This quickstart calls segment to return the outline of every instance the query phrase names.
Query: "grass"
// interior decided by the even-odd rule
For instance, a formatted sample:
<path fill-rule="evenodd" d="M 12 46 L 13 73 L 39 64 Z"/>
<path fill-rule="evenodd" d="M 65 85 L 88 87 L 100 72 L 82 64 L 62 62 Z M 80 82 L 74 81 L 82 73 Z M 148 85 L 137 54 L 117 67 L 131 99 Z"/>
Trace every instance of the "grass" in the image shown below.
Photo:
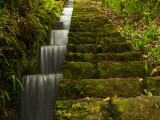
<path fill-rule="evenodd" d="M 159 50 L 160 36 L 159 38 L 160 33 L 158 21 L 159 21 L 158 16 L 160 15 L 160 11 L 159 7 L 160 5 L 158 0 L 157 3 L 156 3 L 151 0 L 146 2 L 145 0 L 107 0 L 109 1 L 102 5 L 102 2 L 97 2 L 96 5 L 99 9 L 100 10 L 104 13 L 106 17 L 115 27 L 115 31 L 119 31 L 122 35 L 122 36 L 126 37 L 127 41 L 124 43 L 131 43 L 133 48 L 133 51 L 136 51 L 141 52 L 141 60 L 148 60 L 152 62 L 152 66 L 154 67 L 160 65 L 159 60 L 160 59 L 159 54 Z M 158 72 L 157 75 L 160 75 Z"/>

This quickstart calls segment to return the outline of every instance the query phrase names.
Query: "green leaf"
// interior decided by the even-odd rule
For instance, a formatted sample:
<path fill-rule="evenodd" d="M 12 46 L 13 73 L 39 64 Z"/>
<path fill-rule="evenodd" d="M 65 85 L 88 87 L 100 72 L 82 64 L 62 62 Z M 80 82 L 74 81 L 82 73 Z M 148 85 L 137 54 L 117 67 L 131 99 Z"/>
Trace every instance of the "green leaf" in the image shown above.
<path fill-rule="evenodd" d="M 58 17 L 60 16 L 55 10 L 54 14 L 55 12 L 56 17 L 60 18 Z"/>
<path fill-rule="evenodd" d="M 5 56 L 1 50 L 0 51 L 4 57 L 9 67 L 9 64 Z M 1 62 L 0 63 L 5 67 Z M 10 71 L 9 68 L 8 70 Z M 6 67 L 6 69 L 7 69 L 7 68 Z"/>
<path fill-rule="evenodd" d="M 10 99 L 8 94 L 5 90 L 4 92 L 6 95 L 9 101 L 10 101 Z"/>
<path fill-rule="evenodd" d="M 48 26 L 45 25 L 45 27 L 48 31 Z"/>
<path fill-rule="evenodd" d="M 46 32 L 43 30 L 41 30 L 43 33 L 46 38 Z"/>
<path fill-rule="evenodd" d="M 152 96 L 152 93 L 151 92 L 147 92 L 147 96 Z"/>
<path fill-rule="evenodd" d="M 14 93 L 16 89 L 15 86 L 15 77 L 16 76 L 12 75 L 13 79 L 13 87 Z"/>
<path fill-rule="evenodd" d="M 6 91 L 2 90 L 3 94 L 3 107 L 5 110 L 5 93 L 7 97 L 10 102 L 10 99 L 8 93 Z"/>
<path fill-rule="evenodd" d="M 3 107 L 5 110 L 5 96 L 3 91 Z"/>
<path fill-rule="evenodd" d="M 20 85 L 22 89 L 23 91 L 24 89 L 19 79 L 15 77 L 18 82 Z"/>
<path fill-rule="evenodd" d="M 22 88 L 23 91 L 24 89 L 19 79 L 17 78 L 13 75 L 12 75 L 9 77 L 8 78 L 6 81 L 7 82 L 9 78 L 14 78 L 13 79 L 13 84 L 14 92 L 16 90 L 15 85 L 15 79 L 16 79 Z"/>
<path fill-rule="evenodd" d="M 151 92 L 151 90 L 155 90 L 154 89 L 150 89 L 148 92 L 146 88 L 144 91 L 147 96 L 153 96 Z"/>

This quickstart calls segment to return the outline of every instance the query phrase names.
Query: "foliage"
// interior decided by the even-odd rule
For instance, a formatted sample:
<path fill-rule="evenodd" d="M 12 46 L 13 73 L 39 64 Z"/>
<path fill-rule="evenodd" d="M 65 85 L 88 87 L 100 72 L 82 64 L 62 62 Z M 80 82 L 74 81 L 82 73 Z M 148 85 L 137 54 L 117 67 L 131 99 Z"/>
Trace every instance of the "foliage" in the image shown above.
<path fill-rule="evenodd" d="M 154 72 L 159 72 L 160 66 L 157 66 L 157 60 L 159 65 L 159 45 L 156 46 L 158 47 L 151 48 L 145 47 L 148 46 L 150 45 L 148 44 L 153 44 L 153 40 L 160 39 L 159 37 L 157 37 L 160 33 L 160 31 L 155 29 L 155 24 L 154 26 L 155 20 L 155 19 L 152 21 L 149 19 L 153 18 L 158 17 L 158 13 L 160 12 L 160 0 L 107 0 L 107 3 L 104 4 L 105 7 L 108 8 L 110 7 L 115 9 L 112 10 L 115 11 L 117 16 L 115 17 L 128 17 L 133 18 L 133 15 L 135 15 L 138 21 L 138 18 L 143 18 L 139 20 L 139 21 L 138 25 L 147 26 L 148 29 L 145 30 L 142 35 L 139 35 L 138 32 L 140 31 L 134 31 L 134 25 L 131 26 L 127 19 L 127 22 L 125 26 L 125 28 L 122 35 L 130 36 L 127 38 L 131 38 L 133 40 L 131 41 L 127 41 L 128 43 L 132 43 L 133 51 L 135 51 L 148 52 L 147 58 L 148 56 L 149 61 L 151 61 L 151 55 L 154 59 L 157 67 L 153 69 L 150 75 L 150 76 L 153 75 Z M 155 90 L 153 89 L 152 89 L 148 91 L 145 89 L 144 92 L 145 92 L 147 96 L 152 96 L 151 90 Z M 143 65 L 142 65 L 144 68 L 146 72 L 146 78 L 148 69 L 147 66 L 147 62 L 145 62 L 145 66 Z M 120 27 L 122 28 L 123 23 L 121 21 L 121 24 L 115 30 L 115 32 L 118 32 Z M 144 48 L 153 49 L 149 51 L 143 51 L 146 49 Z M 127 12 L 127 16 L 125 16 L 126 14 Z M 135 25 L 137 25 L 136 22 Z M 148 16 L 148 20 L 147 18 Z M 157 53 L 156 51 L 157 49 Z M 122 16 L 119 16 L 120 15 Z M 131 23 L 131 20 L 130 21 Z"/>
<path fill-rule="evenodd" d="M 39 45 L 42 44 L 49 43 L 48 39 L 50 34 L 49 34 L 51 29 L 55 29 L 53 27 L 55 21 L 57 21 L 60 15 L 59 15 L 64 6 L 64 2 L 62 1 L 49 0 L 45 1 L 39 0 L 16 0 L 10 1 L 12 0 L 5 0 L 7 1 L 2 0 L 1 2 L 0 0 L 0 44 L 3 46 L 1 47 L 6 46 L 13 47 L 14 49 L 18 49 L 21 53 L 23 59 L 25 53 L 28 60 L 31 60 L 29 67 L 34 67 L 35 61 L 37 65 L 38 63 L 38 57 L 34 58 L 34 51 L 38 48 L 39 50 Z M 24 71 L 20 71 L 21 69 L 20 70 L 19 68 L 19 72 L 11 75 L 13 67 L 11 70 L 5 66 L 8 65 L 9 68 L 9 64 L 7 60 L 1 49 L 0 53 L 3 57 L 2 61 L 1 62 L 1 65 L 8 70 L 7 74 L 8 74 L 8 79 L 5 79 L 7 76 L 3 77 L 2 84 L 0 87 L 1 89 L 0 93 L 2 93 L 4 112 L 5 110 L 5 96 L 7 96 L 8 100 L 10 100 L 9 96 L 5 89 L 8 88 L 11 82 L 7 80 L 11 78 L 12 80 L 13 78 L 13 84 L 14 92 L 16 91 L 16 87 L 17 87 L 15 80 L 17 80 L 17 81 L 22 88 L 23 90 L 23 87 L 19 79 Z M 4 61 L 6 61 L 6 65 L 2 63 Z M 54 5 L 55 9 L 53 11 L 52 9 Z M 23 69 L 28 69 L 27 66 Z M 5 83 L 8 81 L 8 84 Z"/>

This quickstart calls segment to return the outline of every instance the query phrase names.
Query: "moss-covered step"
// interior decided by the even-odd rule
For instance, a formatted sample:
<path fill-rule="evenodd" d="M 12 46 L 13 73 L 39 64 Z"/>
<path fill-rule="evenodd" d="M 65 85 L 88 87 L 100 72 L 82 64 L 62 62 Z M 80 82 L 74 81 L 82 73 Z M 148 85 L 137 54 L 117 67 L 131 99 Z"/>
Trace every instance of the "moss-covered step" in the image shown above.
<path fill-rule="evenodd" d="M 107 61 L 109 62 L 102 61 L 97 64 L 97 78 L 125 78 L 131 77 L 135 78 L 138 77 L 143 78 L 148 76 L 151 72 L 153 68 L 152 67 L 152 63 L 150 61 L 133 61 L 121 62 Z M 147 72 L 143 66 L 145 66 L 145 62 L 147 63 L 148 70 Z"/>
<path fill-rule="evenodd" d="M 86 7 L 81 8 L 83 7 L 79 8 L 81 7 L 73 7 L 73 12 L 98 12 L 99 10 L 95 7 L 87 7 L 85 8 Z"/>
<path fill-rule="evenodd" d="M 108 27 L 110 28 L 99 28 L 95 29 L 85 28 L 69 28 L 69 31 L 72 32 L 107 32 L 110 31 L 108 32 L 113 31 L 116 29 L 112 27 Z"/>
<path fill-rule="evenodd" d="M 95 100 L 80 101 L 78 100 L 69 100 L 67 101 L 57 101 L 56 104 L 55 111 L 55 115 L 57 120 L 68 120 L 66 119 L 73 120 L 104 120 L 109 120 L 109 113 L 108 109 L 109 101 Z"/>
<path fill-rule="evenodd" d="M 140 52 L 128 52 L 124 53 L 100 53 L 96 54 L 84 53 L 66 53 L 65 56 L 65 61 L 67 61 L 72 62 L 70 61 L 77 62 L 89 62 L 93 63 L 94 62 L 109 61 L 117 61 L 121 62 L 132 61 L 136 61 L 140 60 L 141 54 Z"/>
<path fill-rule="evenodd" d="M 63 69 L 64 79 L 70 79 L 74 80 L 81 79 L 95 79 L 94 74 L 96 72 L 96 68 L 95 70 L 93 66 L 90 62 L 72 62 L 64 61 L 63 64 Z"/>
<path fill-rule="evenodd" d="M 70 23 L 70 28 L 73 29 L 83 29 L 88 28 L 93 29 L 102 28 L 103 29 L 104 28 L 108 29 L 106 28 L 112 28 L 113 31 L 114 27 L 110 24 L 112 23 L 106 23 L 102 21 L 103 22 L 78 22 L 80 23 L 75 22 L 71 24 Z M 95 28 L 95 26 L 99 26 L 97 27 Z"/>
<path fill-rule="evenodd" d="M 110 97 L 114 97 L 116 94 L 118 98 L 119 97 L 124 97 L 129 98 L 127 97 L 132 97 L 141 96 L 139 95 L 143 93 L 142 84 L 142 82 L 135 78 L 111 78 L 107 79 L 84 79 L 80 80 L 62 79 L 60 81 L 60 100 L 75 100 L 81 98 L 81 99 L 86 97 L 105 98 L 109 96 Z"/>
<path fill-rule="evenodd" d="M 120 32 L 114 32 L 112 29 L 111 31 L 105 32 L 70 32 L 68 33 L 68 37 L 90 37 L 94 38 L 99 37 L 117 37 L 121 36 Z"/>
<path fill-rule="evenodd" d="M 119 98 L 119 97 L 104 101 L 95 99 L 91 99 L 86 101 L 75 100 L 57 101 L 56 104 L 55 111 L 56 119 L 61 120 L 69 119 L 72 120 L 118 120 L 159 120 L 160 112 L 160 97 L 158 96 L 151 96 L 153 97 L 135 98 Z"/>
<path fill-rule="evenodd" d="M 72 15 L 72 16 L 83 15 L 84 15 L 97 14 L 95 15 L 99 14 L 104 14 L 99 11 L 93 12 L 74 12 L 73 10 Z"/>
<path fill-rule="evenodd" d="M 99 15 L 93 15 L 95 14 L 88 16 L 90 15 L 84 15 L 72 16 L 71 19 L 76 20 L 82 20 L 89 19 L 87 20 L 94 19 L 92 20 L 97 19 L 101 19 L 99 20 L 103 19 L 107 19 L 103 14 Z"/>
<path fill-rule="evenodd" d="M 103 45 L 111 43 L 122 43 L 126 41 L 126 38 L 121 36 L 119 37 L 99 37 L 95 38 L 89 37 L 77 37 L 79 38 L 75 37 L 68 37 L 68 44 L 96 44 Z"/>
<path fill-rule="evenodd" d="M 111 112 L 113 120 L 159 120 L 160 112 L 160 96 L 151 96 L 153 97 L 136 98 L 119 98 L 111 99 L 111 106 L 112 112 Z"/>
<path fill-rule="evenodd" d="M 107 19 L 103 14 L 99 15 L 95 15 L 95 14 L 90 15 L 90 16 L 86 14 L 86 16 L 84 13 L 83 15 L 73 16 L 70 18 L 73 20 L 94 20 L 99 19 L 97 20 L 102 21 L 107 20 Z"/>
<path fill-rule="evenodd" d="M 76 25 L 70 24 L 70 28 L 83 28 L 81 29 L 86 28 L 94 29 L 98 28 L 102 28 L 115 27 L 111 24 L 106 24 L 106 23 L 102 25 L 100 25 L 96 23 L 93 23 L 89 22 L 91 23 L 86 22 L 88 23 L 82 22 L 84 23 L 80 22 L 82 23 Z M 71 21 L 71 23 L 72 23 L 72 22 Z"/>
<path fill-rule="evenodd" d="M 90 10 L 90 12 L 86 11 L 77 12 L 73 11 L 72 14 L 79 16 L 88 15 L 88 16 L 97 15 L 95 16 L 99 15 L 97 16 L 102 15 L 104 14 L 98 10 L 98 11 L 91 12 Z"/>
<path fill-rule="evenodd" d="M 160 76 L 156 76 L 154 77 L 148 77 L 145 79 L 144 80 L 144 85 L 147 90 L 147 91 L 151 91 L 154 96 L 160 96 Z"/>
<path fill-rule="evenodd" d="M 77 45 L 71 44 L 67 44 L 67 53 L 71 53 L 69 52 L 76 53 L 120 53 L 127 52 L 131 50 L 132 50 L 132 44 L 130 43 L 111 43 L 109 44 L 104 45 L 92 44 L 87 44 Z"/>
<path fill-rule="evenodd" d="M 71 24 L 76 25 L 74 24 L 82 25 L 86 24 L 87 21 L 89 25 L 89 23 L 96 24 L 99 23 L 97 24 L 101 23 L 101 25 L 104 24 L 111 24 L 111 22 L 109 22 L 106 18 L 102 18 L 102 17 L 98 19 L 96 18 L 80 18 L 76 17 L 78 18 L 71 18 L 71 22 L 72 20 Z"/>
<path fill-rule="evenodd" d="M 73 14 L 72 12 L 72 17 L 82 17 L 83 16 L 88 17 L 86 16 L 91 17 L 97 16 L 102 17 L 102 16 L 105 17 L 103 13 L 99 12 L 83 12 L 83 15 L 81 12 L 80 14 L 76 12 L 74 12 Z"/>
<path fill-rule="evenodd" d="M 108 27 L 110 28 L 99 28 L 95 29 L 83 28 L 70 28 L 69 31 L 72 32 L 112 32 L 116 30 L 112 27 Z"/>
<path fill-rule="evenodd" d="M 74 80 L 83 79 L 97 79 L 114 78 L 126 78 L 131 77 L 135 78 L 137 77 L 144 78 L 150 74 L 152 70 L 152 63 L 148 61 L 133 61 L 124 62 L 106 61 L 98 62 L 96 66 L 96 63 L 94 66 L 92 63 L 88 62 L 72 62 L 64 61 L 63 64 L 63 69 L 64 79 L 70 79 Z M 147 63 L 148 71 L 145 70 L 143 66 L 145 65 L 145 62 Z"/>

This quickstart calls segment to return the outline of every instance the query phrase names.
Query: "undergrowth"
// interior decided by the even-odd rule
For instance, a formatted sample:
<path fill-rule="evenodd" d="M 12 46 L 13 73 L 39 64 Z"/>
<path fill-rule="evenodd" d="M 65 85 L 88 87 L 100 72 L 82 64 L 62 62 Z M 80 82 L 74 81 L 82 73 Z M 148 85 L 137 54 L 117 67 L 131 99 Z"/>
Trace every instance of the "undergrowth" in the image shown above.
<path fill-rule="evenodd" d="M 5 105 L 5 101 L 10 101 L 7 106 L 8 109 L 12 105 L 14 109 L 19 103 L 19 94 L 22 87 L 23 91 L 23 87 L 21 83 L 22 75 L 25 73 L 36 73 L 38 72 L 37 65 L 38 67 L 38 57 L 39 49 L 40 45 L 49 45 L 49 40 L 50 30 L 54 30 L 54 23 L 59 19 L 61 11 L 62 11 L 65 4 L 66 0 L 61 1 L 49 0 L 1 0 L 0 3 L 0 56 L 1 54 L 0 61 L 1 68 L 0 74 L 1 72 L 0 91 L 0 112 L 4 112 L 5 116 L 1 115 L 3 120 L 7 114 Z M 5 50 L 12 50 L 16 51 L 14 52 L 9 60 L 7 58 L 4 54 Z M 24 64 L 20 65 L 19 59 L 22 59 Z M 13 57 L 19 53 L 20 58 Z M 14 64 L 12 61 L 18 62 L 18 64 Z M 11 89 L 13 86 L 13 90 Z M 7 97 L 7 99 L 4 98 Z M 20 66 L 15 66 L 18 65 Z"/>

